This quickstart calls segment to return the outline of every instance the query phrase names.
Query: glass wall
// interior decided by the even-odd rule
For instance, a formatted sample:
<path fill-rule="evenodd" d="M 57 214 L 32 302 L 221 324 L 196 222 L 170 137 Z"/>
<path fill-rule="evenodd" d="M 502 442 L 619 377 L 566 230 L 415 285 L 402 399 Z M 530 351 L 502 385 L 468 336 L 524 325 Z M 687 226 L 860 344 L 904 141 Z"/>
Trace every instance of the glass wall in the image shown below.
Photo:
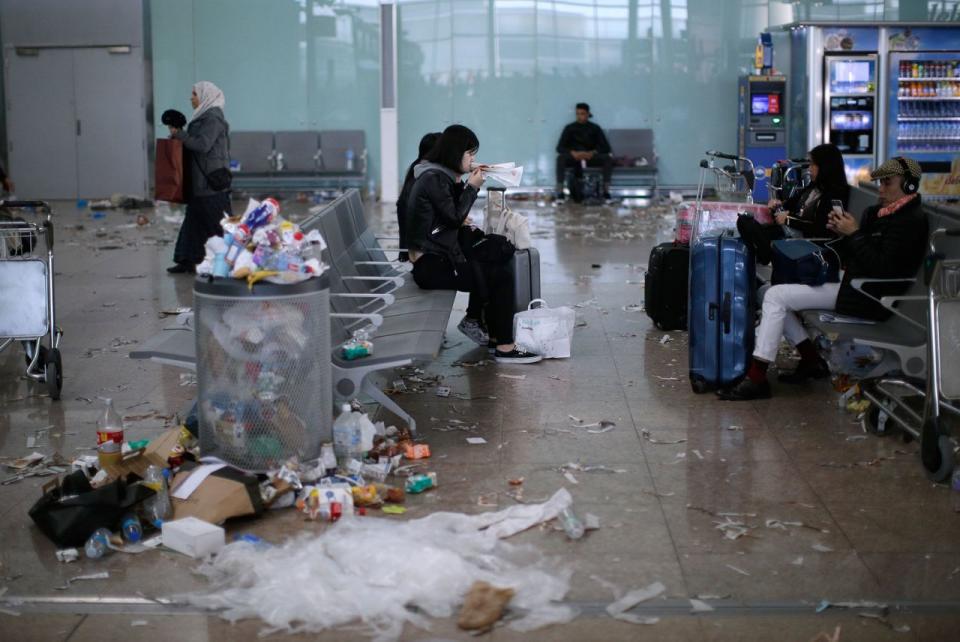
<path fill-rule="evenodd" d="M 225 92 L 227 119 L 234 131 L 360 129 L 366 131 L 370 176 L 379 176 L 379 38 L 379 3 L 375 0 L 151 0 L 151 28 L 153 44 L 154 110 L 158 136 L 167 130 L 160 125 L 160 116 L 166 108 L 176 108 L 190 116 L 190 88 L 196 80 L 210 80 Z"/>

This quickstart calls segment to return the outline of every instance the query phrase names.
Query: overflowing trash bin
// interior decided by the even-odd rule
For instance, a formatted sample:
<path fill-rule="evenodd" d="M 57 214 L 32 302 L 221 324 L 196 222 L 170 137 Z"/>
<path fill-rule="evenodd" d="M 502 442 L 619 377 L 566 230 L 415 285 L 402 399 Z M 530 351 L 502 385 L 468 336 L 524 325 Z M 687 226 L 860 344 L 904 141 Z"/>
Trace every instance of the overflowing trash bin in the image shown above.
<path fill-rule="evenodd" d="M 329 279 L 323 274 L 297 283 L 283 284 L 260 282 L 251 288 L 245 280 L 198 277 L 194 286 L 194 301 L 197 349 L 198 412 L 201 452 L 248 471 L 269 471 L 295 455 L 303 462 L 320 456 L 321 443 L 331 440 L 332 408 L 329 314 Z"/>

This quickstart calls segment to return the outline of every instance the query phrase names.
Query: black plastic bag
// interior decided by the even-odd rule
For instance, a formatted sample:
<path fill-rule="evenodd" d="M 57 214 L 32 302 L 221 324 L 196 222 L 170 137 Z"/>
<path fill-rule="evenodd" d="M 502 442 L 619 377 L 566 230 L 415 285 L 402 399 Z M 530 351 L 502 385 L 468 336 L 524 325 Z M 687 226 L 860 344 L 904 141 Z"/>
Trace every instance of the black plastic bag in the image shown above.
<path fill-rule="evenodd" d="M 97 528 L 107 528 L 116 531 L 123 515 L 144 500 L 154 495 L 153 490 L 139 484 L 128 485 L 121 479 L 94 490 L 82 471 L 77 471 L 63 478 L 61 483 L 54 482 L 43 487 L 44 495 L 29 509 L 29 515 L 41 531 L 56 544 L 61 547 L 81 547 Z"/>

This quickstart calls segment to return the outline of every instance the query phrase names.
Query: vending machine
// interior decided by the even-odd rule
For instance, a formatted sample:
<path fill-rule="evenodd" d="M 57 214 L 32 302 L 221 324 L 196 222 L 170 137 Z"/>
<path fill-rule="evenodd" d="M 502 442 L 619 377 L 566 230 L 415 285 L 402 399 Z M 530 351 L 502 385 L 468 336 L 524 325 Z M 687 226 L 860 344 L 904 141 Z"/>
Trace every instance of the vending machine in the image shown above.
<path fill-rule="evenodd" d="M 960 197 L 960 74 L 960 53 L 917 52 L 892 52 L 890 56 L 890 88 L 889 103 L 890 125 L 887 134 L 887 145 L 890 156 L 909 156 L 920 162 L 925 174 L 920 187 L 920 192 L 931 197 Z"/>
<path fill-rule="evenodd" d="M 782 75 L 749 75 L 740 77 L 739 86 L 738 135 L 738 154 L 750 159 L 758 172 L 762 169 L 764 177 L 756 182 L 753 194 L 754 203 L 766 203 L 769 199 L 767 180 L 770 174 L 770 170 L 777 161 L 787 158 L 786 141 L 786 124 L 787 120 L 786 97 L 787 77 Z"/>
<path fill-rule="evenodd" d="M 825 59 L 824 88 L 824 105 L 825 111 L 823 140 L 836 145 L 843 155 L 849 182 L 853 180 L 874 164 L 877 136 L 877 108 L 878 104 L 877 83 L 877 54 L 860 54 L 856 55 L 827 55 Z"/>

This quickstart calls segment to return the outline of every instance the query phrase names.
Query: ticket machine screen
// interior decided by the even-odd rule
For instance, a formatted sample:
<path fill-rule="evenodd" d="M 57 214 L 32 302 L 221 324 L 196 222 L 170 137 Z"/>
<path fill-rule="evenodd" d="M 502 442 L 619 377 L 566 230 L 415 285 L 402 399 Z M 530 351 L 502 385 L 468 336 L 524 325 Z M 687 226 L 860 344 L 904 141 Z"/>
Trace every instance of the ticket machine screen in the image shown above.
<path fill-rule="evenodd" d="M 780 105 L 782 96 L 778 93 L 753 93 L 751 96 L 751 115 L 756 116 L 780 115 L 781 111 Z"/>

